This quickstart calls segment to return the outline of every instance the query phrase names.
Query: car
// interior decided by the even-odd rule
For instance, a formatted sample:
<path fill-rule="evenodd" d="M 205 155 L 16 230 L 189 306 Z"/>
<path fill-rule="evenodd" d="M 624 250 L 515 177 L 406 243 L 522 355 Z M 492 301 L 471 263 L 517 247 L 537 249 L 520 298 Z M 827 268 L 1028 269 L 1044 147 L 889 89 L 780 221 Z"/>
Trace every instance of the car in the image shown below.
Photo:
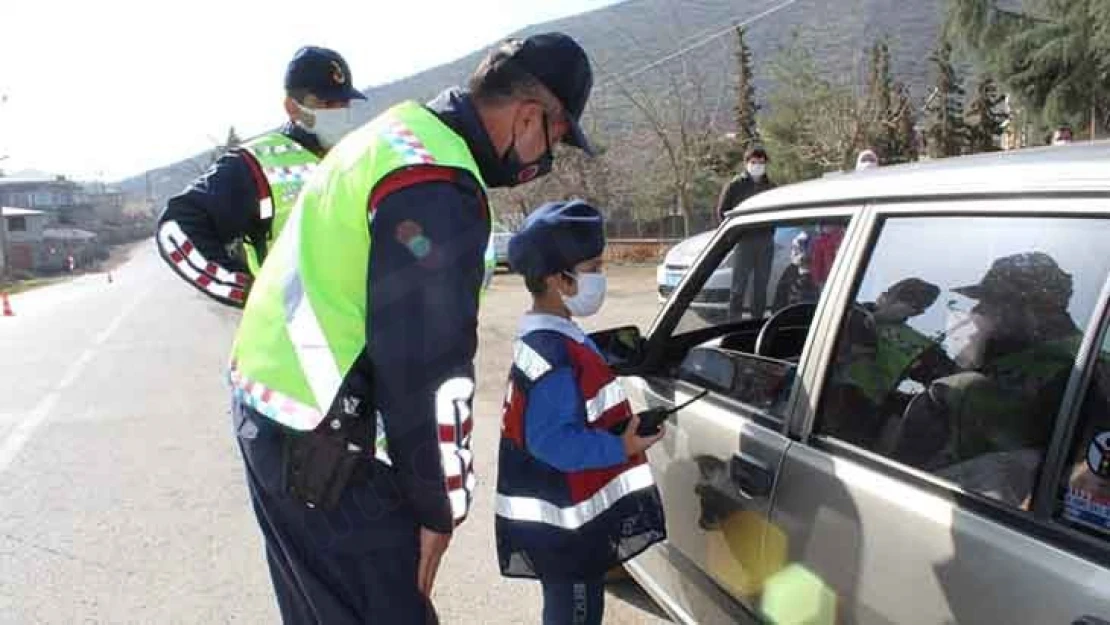
<path fill-rule="evenodd" d="M 735 255 L 730 253 L 719 265 L 696 295 L 691 307 L 704 319 L 711 322 L 723 321 L 730 316 L 752 315 L 752 293 L 747 293 L 742 306 L 732 301 Z M 665 253 L 663 261 L 656 267 L 656 284 L 660 302 L 664 302 L 671 296 L 712 240 L 716 231 L 707 231 L 695 235 L 676 244 Z M 764 301 L 771 301 L 774 296 L 773 289 L 790 263 L 790 256 L 793 240 L 802 232 L 797 229 L 784 229 L 774 237 L 770 263 L 765 286 L 767 295 Z"/>
<path fill-rule="evenodd" d="M 1104 253 L 1110 237 L 1110 142 L 928 161 L 782 187 L 754 197 L 691 249 L 681 277 L 647 333 L 633 326 L 595 332 L 591 337 L 620 377 L 634 409 L 671 408 L 664 438 L 647 452 L 667 518 L 667 539 L 625 564 L 630 575 L 679 623 L 1107 623 L 1110 619 L 1110 254 Z M 702 291 L 718 291 L 731 259 L 774 230 L 777 240 L 810 240 L 778 279 L 770 316 L 709 318 L 702 314 Z"/>
<path fill-rule="evenodd" d="M 490 239 L 486 249 L 486 268 L 483 279 L 483 289 L 488 289 L 498 268 L 509 270 L 508 251 L 508 244 L 514 232 L 498 221 L 494 221 L 491 227 Z"/>
<path fill-rule="evenodd" d="M 508 257 L 508 244 L 514 233 L 512 230 L 500 222 L 495 221 L 492 225 L 491 230 L 491 239 L 496 266 L 502 268 L 508 268 L 509 264 Z"/>

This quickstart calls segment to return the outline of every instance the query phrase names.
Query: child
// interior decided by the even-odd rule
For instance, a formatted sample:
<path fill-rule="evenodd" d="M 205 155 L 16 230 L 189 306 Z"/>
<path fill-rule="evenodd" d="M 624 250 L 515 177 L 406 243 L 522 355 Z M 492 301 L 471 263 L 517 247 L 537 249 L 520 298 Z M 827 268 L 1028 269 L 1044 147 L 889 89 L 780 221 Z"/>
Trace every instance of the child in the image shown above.
<path fill-rule="evenodd" d="M 504 407 L 495 521 L 500 569 L 504 576 L 540 579 L 544 594 L 543 625 L 592 625 L 602 623 L 605 572 L 665 538 L 663 510 L 644 452 L 662 437 L 662 432 L 646 437 L 637 434 L 638 418 L 633 416 L 623 390 L 593 343 L 571 318 L 593 315 L 602 307 L 606 286 L 601 257 L 605 245 L 602 218 L 596 209 L 581 201 L 549 203 L 535 210 L 509 244 L 509 264 L 522 276 L 534 299 L 532 309 L 522 320 L 514 351 L 509 388 Z M 627 421 L 622 436 L 610 433 L 610 428 Z"/>

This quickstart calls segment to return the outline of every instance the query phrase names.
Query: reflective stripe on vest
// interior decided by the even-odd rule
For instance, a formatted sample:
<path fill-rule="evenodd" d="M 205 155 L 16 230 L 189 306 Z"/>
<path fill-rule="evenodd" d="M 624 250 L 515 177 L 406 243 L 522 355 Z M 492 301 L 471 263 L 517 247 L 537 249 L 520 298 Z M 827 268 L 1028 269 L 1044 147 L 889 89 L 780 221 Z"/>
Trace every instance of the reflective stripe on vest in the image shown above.
<path fill-rule="evenodd" d="M 569 530 L 577 530 L 614 505 L 621 499 L 637 491 L 653 487 L 654 483 L 649 464 L 640 464 L 621 473 L 588 498 L 574 505 L 560 508 L 549 502 L 538 498 L 497 495 L 496 510 L 497 516 L 521 522 L 542 523 Z"/>

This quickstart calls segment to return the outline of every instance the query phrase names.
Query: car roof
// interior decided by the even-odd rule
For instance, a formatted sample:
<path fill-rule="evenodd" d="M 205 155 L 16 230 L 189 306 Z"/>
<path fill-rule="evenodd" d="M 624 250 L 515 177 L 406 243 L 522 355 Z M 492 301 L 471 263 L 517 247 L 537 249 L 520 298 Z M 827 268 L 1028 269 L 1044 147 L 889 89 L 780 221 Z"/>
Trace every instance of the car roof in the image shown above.
<path fill-rule="evenodd" d="M 729 212 L 729 216 L 792 207 L 807 207 L 879 200 L 904 201 L 959 196 L 1015 196 L 1057 194 L 1110 194 L 1110 140 L 1054 147 L 1033 148 L 925 161 L 833 176 L 781 187 L 758 194 Z"/>

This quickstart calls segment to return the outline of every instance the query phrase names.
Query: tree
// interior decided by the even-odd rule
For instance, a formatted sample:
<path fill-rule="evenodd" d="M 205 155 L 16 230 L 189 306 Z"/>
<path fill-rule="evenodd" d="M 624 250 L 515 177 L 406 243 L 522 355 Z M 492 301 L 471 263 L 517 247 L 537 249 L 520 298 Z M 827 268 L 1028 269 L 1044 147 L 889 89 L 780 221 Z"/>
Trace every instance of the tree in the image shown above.
<path fill-rule="evenodd" d="M 1020 102 L 1034 110 L 1046 128 L 1068 123 L 1080 127 L 1090 125 L 1092 133 L 1099 124 L 1106 128 L 1110 111 L 1110 0 L 1031 0 L 1027 5 L 1028 13 L 1002 10 L 994 0 L 950 0 L 947 30 L 953 39 L 978 56 L 985 66 Z"/>
<path fill-rule="evenodd" d="M 980 152 L 997 151 L 996 141 L 1002 134 L 1008 115 L 999 108 L 1005 103 L 1005 97 L 998 94 L 997 86 L 992 78 L 988 76 L 984 76 L 979 79 L 973 99 L 968 104 L 965 119 L 968 125 L 968 143 L 970 150 L 974 153 Z"/>
<path fill-rule="evenodd" d="M 759 109 L 755 99 L 755 89 L 751 63 L 751 52 L 744 38 L 745 32 L 743 27 L 737 26 L 735 31 L 737 39 L 736 59 L 737 63 L 737 100 L 734 108 L 736 127 L 736 140 L 739 144 L 741 152 L 745 151 L 760 141 L 757 125 L 757 113 Z"/>
<path fill-rule="evenodd" d="M 893 91 L 895 95 L 894 102 L 894 131 L 890 148 L 886 156 L 886 162 L 893 164 L 911 162 L 918 159 L 917 146 L 916 118 L 914 104 L 908 87 L 899 82 L 894 84 Z"/>
<path fill-rule="evenodd" d="M 934 67 L 935 79 L 933 92 L 925 104 L 928 121 L 926 132 L 928 154 L 934 158 L 958 155 L 962 153 L 966 144 L 966 129 L 963 118 L 963 98 L 965 94 L 960 77 L 952 61 L 952 47 L 948 42 L 942 42 L 929 58 Z"/>
<path fill-rule="evenodd" d="M 856 149 L 871 148 L 877 150 L 885 161 L 890 162 L 897 147 L 897 123 L 900 110 L 894 99 L 889 48 L 885 42 L 876 42 L 870 52 L 870 67 L 867 80 L 866 94 L 860 110 L 863 120 L 862 136 L 858 138 Z"/>
<path fill-rule="evenodd" d="M 229 127 L 227 136 L 223 146 L 225 151 L 240 147 L 242 143 L 233 126 Z"/>
<path fill-rule="evenodd" d="M 864 122 L 859 100 L 850 88 L 823 79 L 808 49 L 801 46 L 796 38 L 769 65 L 774 88 L 768 96 L 769 113 L 759 119 L 771 158 L 773 175 L 777 182 L 786 183 L 818 177 L 828 171 L 847 169 L 853 165 Z"/>

